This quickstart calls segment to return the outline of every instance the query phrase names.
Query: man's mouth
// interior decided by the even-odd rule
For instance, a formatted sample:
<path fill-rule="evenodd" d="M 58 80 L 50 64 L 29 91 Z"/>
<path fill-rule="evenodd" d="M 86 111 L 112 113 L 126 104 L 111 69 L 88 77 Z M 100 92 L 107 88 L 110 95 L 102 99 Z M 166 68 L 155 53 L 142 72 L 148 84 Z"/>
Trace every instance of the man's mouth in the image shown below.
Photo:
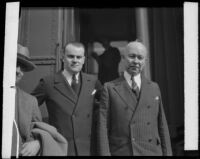
<path fill-rule="evenodd" d="M 139 69 L 140 67 L 135 65 L 131 65 L 130 68 L 133 69 Z"/>
<path fill-rule="evenodd" d="M 70 66 L 74 67 L 78 67 L 80 65 L 77 64 L 75 64 Z"/>

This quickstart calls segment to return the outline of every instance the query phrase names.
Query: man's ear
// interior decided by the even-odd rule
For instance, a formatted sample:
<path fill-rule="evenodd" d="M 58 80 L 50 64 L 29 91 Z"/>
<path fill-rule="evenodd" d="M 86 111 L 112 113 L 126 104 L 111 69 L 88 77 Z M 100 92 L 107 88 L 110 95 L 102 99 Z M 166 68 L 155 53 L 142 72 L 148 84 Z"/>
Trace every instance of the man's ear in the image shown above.
<path fill-rule="evenodd" d="M 65 55 L 62 53 L 61 56 L 61 61 L 64 62 Z"/>
<path fill-rule="evenodd" d="M 85 63 L 85 55 L 83 58 L 83 63 Z"/>
<path fill-rule="evenodd" d="M 125 55 L 121 54 L 121 59 L 123 60 L 125 57 Z"/>

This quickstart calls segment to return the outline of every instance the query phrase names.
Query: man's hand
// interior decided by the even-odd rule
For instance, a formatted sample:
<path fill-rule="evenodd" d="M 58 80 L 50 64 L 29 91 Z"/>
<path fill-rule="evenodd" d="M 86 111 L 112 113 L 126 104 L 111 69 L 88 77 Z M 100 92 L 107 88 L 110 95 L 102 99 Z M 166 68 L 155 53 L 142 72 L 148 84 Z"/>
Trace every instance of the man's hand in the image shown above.
<path fill-rule="evenodd" d="M 36 156 L 38 152 L 40 149 L 40 144 L 39 140 L 32 140 L 34 141 L 27 142 L 22 145 L 22 149 L 21 152 L 20 152 L 22 156 Z"/>

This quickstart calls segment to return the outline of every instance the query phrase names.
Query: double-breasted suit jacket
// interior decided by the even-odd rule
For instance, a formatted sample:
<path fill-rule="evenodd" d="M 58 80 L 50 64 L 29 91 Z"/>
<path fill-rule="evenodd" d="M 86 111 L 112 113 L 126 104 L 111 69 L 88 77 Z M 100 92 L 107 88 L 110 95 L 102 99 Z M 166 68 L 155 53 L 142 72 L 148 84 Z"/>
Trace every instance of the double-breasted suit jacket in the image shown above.
<path fill-rule="evenodd" d="M 126 156 L 153 156 L 172 155 L 170 139 L 167 123 L 164 112 L 159 88 L 157 84 L 149 80 L 142 76 L 141 88 L 139 102 L 136 98 L 130 87 L 127 82 L 123 76 L 113 81 L 106 83 L 103 90 L 100 102 L 98 129 L 98 147 L 99 155 L 114 155 L 118 156 L 122 155 Z"/>
<path fill-rule="evenodd" d="M 15 119 L 17 126 L 13 123 L 13 127 L 12 146 L 11 156 L 16 156 L 17 152 L 17 144 L 19 144 L 19 152 L 21 148 L 21 147 L 24 142 L 26 142 L 34 140 L 34 138 L 32 135 L 31 131 L 32 129 L 31 124 L 32 126 L 32 122 L 41 121 L 42 121 L 41 113 L 40 112 L 36 98 L 27 93 L 20 89 L 21 88 L 16 87 L 16 94 L 15 115 Z M 17 131 L 19 134 L 19 143 L 17 143 Z"/>
<path fill-rule="evenodd" d="M 91 155 L 93 146 L 92 147 L 91 140 L 92 119 L 94 108 L 94 95 L 95 97 L 94 90 L 98 89 L 97 79 L 93 75 L 89 75 L 84 73 L 80 73 L 82 80 L 82 82 L 80 90 L 79 97 L 75 94 L 71 87 L 66 81 L 62 73 L 60 71 L 54 75 L 47 76 L 41 79 L 39 84 L 36 88 L 32 93 L 38 100 L 40 106 L 45 100 L 47 108 L 49 117 L 49 124 L 55 126 L 60 133 L 67 139 L 68 143 L 68 156 L 79 155 Z"/>

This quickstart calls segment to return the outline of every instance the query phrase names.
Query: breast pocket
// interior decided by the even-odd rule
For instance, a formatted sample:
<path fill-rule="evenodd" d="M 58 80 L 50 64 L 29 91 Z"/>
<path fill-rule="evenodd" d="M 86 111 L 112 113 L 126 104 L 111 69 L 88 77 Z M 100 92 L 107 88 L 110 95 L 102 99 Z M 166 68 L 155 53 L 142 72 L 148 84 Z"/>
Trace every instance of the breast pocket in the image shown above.
<path fill-rule="evenodd" d="M 155 114 L 156 116 L 158 114 L 160 102 L 160 97 L 155 95 L 154 97 L 153 95 L 152 102 L 152 107 Z"/>

